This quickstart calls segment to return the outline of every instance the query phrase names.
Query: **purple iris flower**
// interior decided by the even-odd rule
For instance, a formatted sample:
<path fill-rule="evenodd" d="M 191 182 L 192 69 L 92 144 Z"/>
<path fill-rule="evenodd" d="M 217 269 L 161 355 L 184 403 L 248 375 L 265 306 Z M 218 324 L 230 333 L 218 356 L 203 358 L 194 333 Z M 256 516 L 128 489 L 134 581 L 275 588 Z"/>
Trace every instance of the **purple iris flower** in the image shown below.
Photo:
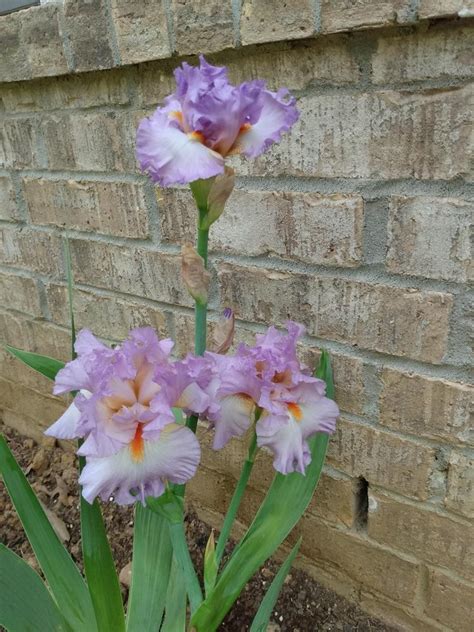
<path fill-rule="evenodd" d="M 148 173 L 153 181 L 165 186 L 188 183 L 198 179 L 205 179 L 224 173 L 224 158 L 230 154 L 241 153 L 248 157 L 255 157 L 262 153 L 273 143 L 279 141 L 283 133 L 289 130 L 299 117 L 294 99 L 284 87 L 276 92 L 268 91 L 264 81 L 256 80 L 234 86 L 229 82 L 226 67 L 211 66 L 201 54 L 199 67 L 191 66 L 185 62 L 175 70 L 176 92 L 165 99 L 163 107 L 158 107 L 151 117 L 143 119 L 138 127 L 136 152 L 141 168 Z"/>
<path fill-rule="evenodd" d="M 173 344 L 171 340 L 159 340 L 152 328 L 141 328 L 131 331 L 128 338 L 119 346 L 110 348 L 100 342 L 87 330 L 80 331 L 75 346 L 77 358 L 68 364 L 58 373 L 54 390 L 55 394 L 79 391 L 71 405 L 57 422 L 46 431 L 47 435 L 65 439 L 81 437 L 85 440 L 77 453 L 86 457 L 86 463 L 79 480 L 84 498 L 90 503 L 98 496 L 105 500 L 113 496 L 118 504 L 129 504 L 149 496 L 157 497 L 164 492 L 166 482 L 184 483 L 194 475 L 200 459 L 200 446 L 193 432 L 184 426 L 176 424 L 172 409 L 178 406 L 199 414 L 209 407 L 209 398 L 192 379 L 183 363 L 169 361 L 169 357 Z"/>
<path fill-rule="evenodd" d="M 205 355 L 216 381 L 211 382 L 214 409 L 206 414 L 215 427 L 214 448 L 219 450 L 234 436 L 241 436 L 250 428 L 256 411 L 260 409 L 260 416 L 255 426 L 258 445 L 269 449 L 274 455 L 273 464 L 276 470 L 284 474 L 296 471 L 304 474 L 306 466 L 312 461 L 307 439 L 317 432 L 333 433 L 339 412 L 336 403 L 325 396 L 325 383 L 311 375 L 308 369 L 299 362 L 296 352 L 297 341 L 304 331 L 304 327 L 288 321 L 286 334 L 271 326 L 264 335 L 257 335 L 255 347 L 240 345 L 235 355 L 229 357 L 211 353 Z"/>

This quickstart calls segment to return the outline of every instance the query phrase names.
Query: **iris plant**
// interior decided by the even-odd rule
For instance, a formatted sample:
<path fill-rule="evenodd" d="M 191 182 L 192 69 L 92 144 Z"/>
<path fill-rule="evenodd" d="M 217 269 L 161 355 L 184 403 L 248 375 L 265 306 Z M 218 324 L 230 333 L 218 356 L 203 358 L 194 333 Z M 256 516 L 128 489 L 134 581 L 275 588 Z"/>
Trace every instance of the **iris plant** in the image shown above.
<path fill-rule="evenodd" d="M 298 116 L 294 98 L 284 89 L 270 91 L 259 79 L 232 86 L 226 68 L 211 66 L 201 55 L 199 67 L 184 63 L 175 71 L 176 89 L 137 129 L 137 159 L 152 181 L 164 186 L 189 183 L 197 208 L 197 252 L 191 244 L 182 245 L 182 279 L 195 301 L 195 349 L 182 360 L 172 357 L 173 341 L 159 339 L 152 327 L 135 328 L 121 344 L 107 346 L 85 328 L 75 338 L 72 308 L 73 359 L 65 365 L 56 360 L 10 347 L 10 352 L 54 381 L 54 394 L 73 393 L 73 402 L 45 434 L 63 440 L 77 440 L 85 583 L 58 538 L 3 439 L 0 443 L 0 470 L 46 578 L 47 587 L 35 572 L 5 547 L 0 547 L 0 623 L 13 632 L 29 629 L 103 631 L 115 630 L 178 632 L 188 629 L 203 632 L 215 631 L 250 578 L 286 538 L 303 513 L 315 490 L 323 463 L 328 435 L 334 431 L 338 410 L 334 401 L 329 356 L 323 351 L 316 375 L 297 358 L 297 344 L 304 332 L 304 326 L 288 321 L 285 332 L 272 326 L 256 337 L 254 345 L 239 344 L 233 353 L 234 311 L 227 307 L 216 327 L 210 349 L 206 351 L 207 301 L 210 278 L 207 266 L 209 228 L 220 216 L 234 185 L 234 173 L 224 160 L 236 152 L 251 158 L 259 155 L 293 126 Z M 185 485 L 195 474 L 202 456 L 196 431 L 199 418 L 213 435 L 213 448 L 218 451 L 237 438 L 248 444 L 248 453 L 216 543 L 211 534 L 204 557 L 204 595 L 187 548 L 184 526 Z M 97 499 L 136 506 L 131 590 L 125 619 L 119 586 Z M 222 557 L 259 449 L 271 453 L 276 476 L 251 526 L 222 568 Z M 298 542 L 272 583 L 255 617 L 251 632 L 264 631 L 285 576 L 299 548 Z M 29 608 L 17 607 L 16 591 L 24 591 Z M 72 307 L 72 272 L 68 264 L 68 282 Z"/>

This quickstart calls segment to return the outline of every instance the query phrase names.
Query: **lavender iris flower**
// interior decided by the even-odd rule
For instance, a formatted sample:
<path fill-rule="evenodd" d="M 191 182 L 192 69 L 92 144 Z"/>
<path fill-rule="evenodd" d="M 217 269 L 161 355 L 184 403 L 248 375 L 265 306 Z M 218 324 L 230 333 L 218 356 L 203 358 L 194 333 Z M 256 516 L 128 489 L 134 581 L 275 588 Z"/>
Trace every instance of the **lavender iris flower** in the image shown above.
<path fill-rule="evenodd" d="M 294 99 L 284 87 L 276 92 L 268 91 L 264 81 L 255 80 L 235 86 L 228 82 L 227 68 L 212 66 L 201 55 L 199 68 L 185 63 L 175 70 L 176 92 L 165 99 L 163 107 L 158 107 L 151 117 L 143 119 L 138 127 L 136 152 L 141 168 L 148 173 L 153 181 L 165 186 L 188 183 L 198 179 L 205 179 L 224 173 L 224 158 L 230 154 L 241 153 L 248 157 L 255 157 L 262 153 L 273 143 L 279 141 L 283 133 L 291 128 L 299 116 Z"/>
<path fill-rule="evenodd" d="M 337 405 L 325 396 L 325 384 L 322 380 L 312 377 L 307 368 L 301 365 L 296 354 L 297 341 L 304 331 L 303 326 L 288 321 L 286 334 L 271 326 L 265 334 L 256 336 L 256 346 L 240 345 L 235 355 L 230 357 L 207 352 L 206 359 L 217 383 L 211 382 L 214 411 L 207 411 L 207 417 L 215 427 L 214 449 L 220 449 L 234 436 L 241 436 L 250 428 L 256 410 L 260 409 L 261 413 L 255 427 L 258 445 L 268 448 L 274 455 L 273 464 L 276 470 L 284 474 L 296 471 L 304 474 L 311 457 L 307 439 L 317 432 L 333 433 L 339 412 Z"/>
<path fill-rule="evenodd" d="M 83 443 L 77 453 L 86 457 L 86 463 L 79 480 L 84 498 L 91 503 L 97 495 L 106 500 L 113 496 L 118 504 L 129 504 L 139 500 L 144 503 L 146 496 L 159 496 L 164 492 L 166 482 L 184 483 L 194 475 L 200 459 L 200 447 L 195 435 L 186 427 L 176 424 L 172 408 L 177 406 L 199 413 L 209 407 L 209 397 L 195 384 L 182 363 L 169 361 L 169 357 L 173 344 L 171 340 L 159 340 L 152 328 L 134 329 L 122 344 L 112 349 L 102 344 L 87 330 L 80 331 L 75 346 L 78 357 L 67 365 L 58 373 L 54 390 L 55 394 L 78 391 L 73 403 L 58 421 L 47 430 L 45 434 L 63 439 L 84 438 Z"/>

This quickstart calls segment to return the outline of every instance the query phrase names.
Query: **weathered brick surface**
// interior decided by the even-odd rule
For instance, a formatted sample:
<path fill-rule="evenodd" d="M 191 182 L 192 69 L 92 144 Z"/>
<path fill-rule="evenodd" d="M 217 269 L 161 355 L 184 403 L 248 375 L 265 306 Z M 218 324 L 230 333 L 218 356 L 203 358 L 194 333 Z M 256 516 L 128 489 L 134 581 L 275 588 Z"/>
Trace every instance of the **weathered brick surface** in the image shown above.
<path fill-rule="evenodd" d="M 21 19 L 22 29 L 22 45 L 26 48 L 27 60 L 31 76 L 46 76 L 63 74 L 68 72 L 68 66 L 64 52 L 62 35 L 60 28 L 58 15 L 59 11 L 58 7 L 53 5 L 42 7 L 34 7 L 24 12 Z"/>
<path fill-rule="evenodd" d="M 413 603 L 418 574 L 418 565 L 377 547 L 354 534 L 341 532 L 326 525 L 318 519 L 309 516 L 300 523 L 300 529 L 303 536 L 303 541 L 301 547 L 302 553 L 309 555 L 316 560 L 318 565 L 328 564 L 337 568 L 343 568 L 345 574 L 355 582 L 390 597 L 395 601 L 408 604 Z"/>
<path fill-rule="evenodd" d="M 111 15 L 117 36 L 118 47 L 120 52 L 120 57 L 123 64 L 137 63 L 143 61 L 168 57 L 171 53 L 167 24 L 167 18 L 164 2 L 152 0 L 111 0 Z"/>
<path fill-rule="evenodd" d="M 29 66 L 27 58 L 27 51 L 22 41 L 21 34 L 21 14 L 17 13 L 13 13 L 12 15 L 0 16 L 0 40 L 2 43 L 2 54 L 0 57 L 0 76 L 3 81 L 10 81 L 26 79 L 30 76 Z"/>
<path fill-rule="evenodd" d="M 12 221 L 19 219 L 19 212 L 16 205 L 16 199 L 15 192 L 12 180 L 7 176 L 0 176 L 0 219 Z"/>
<path fill-rule="evenodd" d="M 46 274 L 50 274 L 56 277 L 62 275 L 62 245 L 59 237 L 51 234 L 32 230 L 28 228 L 12 228 L 6 226 L 0 229 L 0 263 L 17 268 L 27 269 Z"/>
<path fill-rule="evenodd" d="M 470 443 L 474 440 L 472 424 L 472 406 L 474 391 L 473 386 L 432 378 L 418 374 L 412 374 L 386 368 L 381 372 L 382 388 L 380 400 L 380 422 L 390 428 L 402 432 L 450 442 Z"/>
<path fill-rule="evenodd" d="M 321 0 L 321 26 L 323 32 L 333 32 L 384 26 L 405 21 L 408 13 L 409 5 L 409 0 L 380 0 L 376 2 L 369 0 Z"/>
<path fill-rule="evenodd" d="M 38 165 L 37 134 L 33 121 L 29 119 L 5 119 L 0 121 L 0 167 L 7 167 L 22 168 L 34 167 Z"/>
<path fill-rule="evenodd" d="M 463 27 L 454 30 L 451 26 L 422 32 L 418 31 L 410 35 L 403 33 L 381 36 L 377 41 L 377 49 L 372 60 L 372 79 L 375 83 L 380 84 L 437 79 L 444 77 L 471 77 L 474 71 L 470 60 L 472 44 L 472 34 L 469 28 Z"/>
<path fill-rule="evenodd" d="M 11 274 L 0 273 L 0 305 L 7 306 L 11 309 L 26 313 L 32 316 L 42 316 L 38 289 L 35 280 L 33 279 Z"/>
<path fill-rule="evenodd" d="M 419 359 L 424 359 L 433 363 L 440 362 L 445 354 L 448 324 L 452 300 L 449 294 L 419 291 L 331 278 L 319 278 L 314 276 L 225 264 L 220 266 L 221 304 L 232 306 L 240 317 L 246 320 L 261 322 L 283 322 L 289 317 L 307 324 L 309 333 L 323 338 L 343 341 L 373 350 Z"/>
<path fill-rule="evenodd" d="M 177 54 L 194 54 L 198 51 L 204 53 L 209 53 L 233 47 L 234 41 L 234 34 L 232 8 L 232 3 L 219 0 L 173 0 L 172 5 L 174 33 Z"/>
<path fill-rule="evenodd" d="M 96 293 L 75 289 L 73 298 L 74 302 L 74 311 L 76 328 L 89 328 L 98 336 L 105 338 L 124 339 L 132 328 L 144 326 L 152 326 L 158 331 L 159 335 L 164 336 L 168 335 L 167 328 L 166 315 L 161 309 L 135 301 L 129 301 L 114 297 L 102 296 Z M 49 284 L 46 288 L 48 306 L 53 322 L 67 327 L 69 323 L 69 317 L 67 305 L 67 288 L 61 285 Z"/>
<path fill-rule="evenodd" d="M 278 46 L 258 48 L 245 58 L 245 63 L 241 58 L 229 60 L 229 75 L 235 83 L 257 78 L 266 80 L 270 89 L 275 90 L 284 85 L 293 90 L 303 89 L 310 84 L 329 83 L 339 85 L 356 83 L 359 78 L 359 67 L 353 50 L 350 46 L 350 40 L 345 36 L 330 37 L 323 40 L 319 39 L 292 44 L 282 43 Z"/>
<path fill-rule="evenodd" d="M 97 242 L 82 240 L 72 240 L 71 245 L 74 273 L 77 282 L 95 286 L 173 304 L 192 305 L 191 299 L 180 277 L 180 256 L 166 254 L 140 248 L 128 248 Z"/>
<path fill-rule="evenodd" d="M 388 238 L 387 268 L 391 271 L 397 273 L 464 282 L 474 278 L 474 266 L 472 248 L 472 232 L 474 228 L 474 202 L 445 198 L 404 197 L 393 199 L 391 203 Z"/>
<path fill-rule="evenodd" d="M 275 255 L 310 263 L 350 267 L 360 263 L 362 256 L 362 231 L 364 220 L 362 199 L 356 195 L 337 195 L 325 196 L 313 193 L 302 193 L 234 190 L 223 215 L 212 229 L 210 245 L 212 250 L 237 254 L 245 251 L 249 256 Z M 162 234 L 165 240 L 179 244 L 184 238 L 193 239 L 195 230 L 196 212 L 190 192 L 185 189 L 164 189 L 158 193 Z"/>
<path fill-rule="evenodd" d="M 149 232 L 147 212 L 143 187 L 137 184 L 125 182 L 98 182 L 83 180 L 57 180 L 26 178 L 23 182 L 24 194 L 31 222 L 35 224 L 50 225 L 134 238 L 146 238 Z"/>
<path fill-rule="evenodd" d="M 113 65 L 113 56 L 111 43 L 109 37 L 105 4 L 105 0 L 65 0 L 64 7 L 64 22 L 67 36 L 76 71 L 82 71 L 109 68 Z"/>
<path fill-rule="evenodd" d="M 474 537 L 474 526 L 453 520 L 434 511 L 422 509 L 412 505 L 395 501 L 373 492 L 369 505 L 370 509 L 368 524 L 368 535 L 382 544 L 410 553 L 431 564 L 442 566 L 452 569 L 468 579 L 472 576 L 474 569 L 474 552 L 471 545 Z"/>
<path fill-rule="evenodd" d="M 301 115 L 291 134 L 284 137 L 281 143 L 254 161 L 235 159 L 239 172 L 251 175 L 296 175 L 301 176 L 392 179 L 396 178 L 435 179 L 450 179 L 470 173 L 469 150 L 472 127 L 470 121 L 470 102 L 472 89 L 460 88 L 419 91 L 392 91 L 361 93 L 352 95 L 328 94 L 303 97 L 299 101 Z"/>
<path fill-rule="evenodd" d="M 469 518 L 474 518 L 474 459 L 470 458 L 459 453 L 453 452 L 450 457 L 448 467 L 448 478 L 447 491 L 445 499 L 445 505 L 450 509 Z"/>
<path fill-rule="evenodd" d="M 0 332 L 1 338 L 4 343 L 44 355 L 67 361 L 71 355 L 71 338 L 69 330 L 65 330 L 38 318 L 33 319 L 27 316 L 16 313 L 0 310 Z M 30 373 L 34 374 L 30 368 Z"/>
<path fill-rule="evenodd" d="M 450 16 L 454 16 L 464 9 L 474 9 L 474 3 L 470 0 L 420 0 L 418 11 L 418 14 L 421 19 L 428 18 Z"/>
<path fill-rule="evenodd" d="M 66 169 L 92 171 L 121 171 L 135 164 L 134 155 L 126 151 L 122 135 L 122 120 L 120 116 L 113 112 L 105 113 L 86 113 L 60 114 L 44 118 L 42 124 L 42 129 L 48 160 L 48 167 L 52 170 L 62 170 Z"/>
<path fill-rule="evenodd" d="M 311 36 L 315 31 L 315 20 L 313 4 L 310 0 L 295 0 L 290 3 L 276 3 L 271 0 L 243 0 L 240 23 L 242 44 L 252 44 L 279 40 L 296 39 Z"/>
<path fill-rule="evenodd" d="M 328 462 L 351 476 L 362 476 L 372 483 L 400 493 L 406 496 L 419 499 L 426 499 L 430 492 L 430 477 L 434 465 L 435 453 L 433 449 L 401 437 L 395 436 L 366 425 L 359 424 L 343 419 L 339 419 L 335 436 L 331 438 L 328 453 Z"/>
<path fill-rule="evenodd" d="M 431 570 L 429 577 L 429 586 L 428 599 L 424 610 L 426 615 L 435 620 L 450 630 L 456 630 L 456 632 L 469 632 L 472 628 L 472 622 L 474 618 L 474 588 L 472 584 L 465 583 L 452 577 L 438 570 Z"/>

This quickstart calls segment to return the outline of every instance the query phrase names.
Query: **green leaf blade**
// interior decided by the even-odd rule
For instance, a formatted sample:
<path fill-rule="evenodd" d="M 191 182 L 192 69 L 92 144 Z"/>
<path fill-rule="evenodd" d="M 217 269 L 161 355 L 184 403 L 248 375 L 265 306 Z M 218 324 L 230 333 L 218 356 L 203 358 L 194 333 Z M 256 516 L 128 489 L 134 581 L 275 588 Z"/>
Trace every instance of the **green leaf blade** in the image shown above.
<path fill-rule="evenodd" d="M 65 366 L 65 363 L 50 357 L 22 350 L 8 345 L 4 345 L 8 352 L 31 368 L 35 370 L 50 379 L 54 381 L 59 370 Z"/>
<path fill-rule="evenodd" d="M 86 585 L 77 567 L 55 533 L 31 487 L 12 454 L 3 436 L 0 436 L 0 472 L 4 480 L 5 484 L 39 564 L 42 569 L 51 591 L 56 601 L 60 605 L 63 616 L 75 631 L 94 632 L 97 628 L 92 602 Z"/>
<path fill-rule="evenodd" d="M 21 558 L 0 543 L 0 625 L 5 627 L 10 632 L 35 632 L 42 630 L 53 632 L 65 632 L 70 630 L 46 587 L 37 573 Z"/>
<path fill-rule="evenodd" d="M 234 551 L 229 561 L 223 570 L 214 588 L 192 617 L 192 623 L 198 632 L 214 632 L 246 584 L 259 568 L 275 551 L 286 538 L 299 520 L 309 504 L 318 483 L 326 454 L 329 437 L 324 433 L 317 433 L 307 441 L 313 456 L 304 476 L 298 473 L 294 473 L 286 475 L 276 474 L 271 486 L 249 529 Z M 331 365 L 328 353 L 323 350 L 316 375 L 325 381 L 327 386 L 326 396 L 333 398 L 334 394 Z M 282 513 L 282 498 L 286 504 Z"/>
<path fill-rule="evenodd" d="M 300 537 L 274 578 L 261 603 L 252 624 L 249 632 L 265 632 L 267 627 L 273 610 L 284 582 L 289 572 L 301 545 L 302 537 Z"/>
<path fill-rule="evenodd" d="M 127 632 L 142 632 L 146 630 L 158 630 L 162 620 L 167 596 L 167 590 L 170 573 L 172 554 L 172 549 L 167 520 L 137 502 L 135 513 L 134 535 L 132 565 L 132 579 L 128 604 L 127 625 Z"/>
<path fill-rule="evenodd" d="M 121 592 L 118 578 L 112 554 L 107 537 L 100 507 L 97 500 L 91 505 L 81 496 L 81 536 L 85 574 L 94 609 L 99 630 L 112 630 L 116 632 L 123 632 L 125 628 L 125 619 Z"/>

